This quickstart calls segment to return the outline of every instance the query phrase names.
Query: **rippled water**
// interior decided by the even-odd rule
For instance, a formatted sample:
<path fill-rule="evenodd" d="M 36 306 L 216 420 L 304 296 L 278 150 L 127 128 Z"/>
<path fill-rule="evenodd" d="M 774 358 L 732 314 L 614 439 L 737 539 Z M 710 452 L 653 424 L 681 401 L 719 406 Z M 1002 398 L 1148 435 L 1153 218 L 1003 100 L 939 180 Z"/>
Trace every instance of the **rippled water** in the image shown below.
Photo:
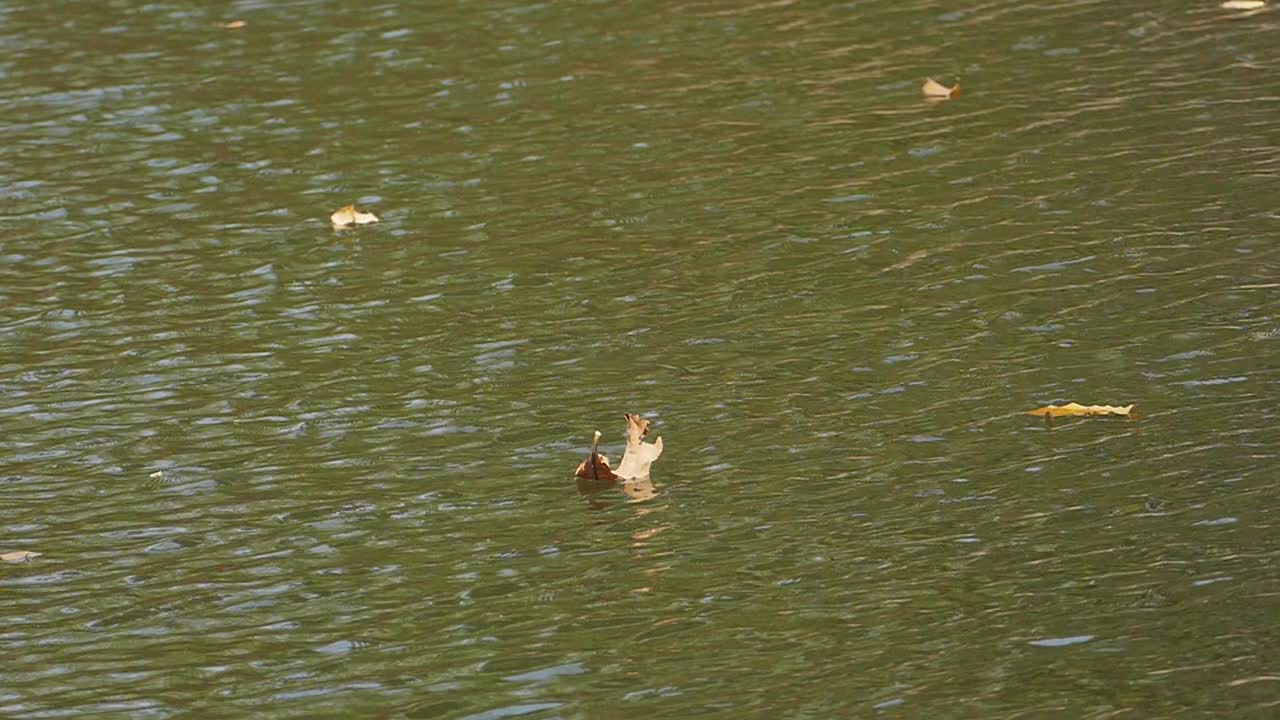
<path fill-rule="evenodd" d="M 1215 3 L 993 2 L 951 11 L 916 2 L 437 4 L 362 8 L 323 2 L 200 4 L 119 2 L 0 4 L 0 550 L 44 553 L 24 564 L 0 564 L 0 715 L 11 717 L 930 717 L 1270 716 L 1277 702 L 1276 343 L 1280 342 L 1275 71 L 1280 14 L 1224 12 Z M 643 412 L 667 444 L 645 503 L 613 491 L 579 497 L 571 475 L 597 427 L 616 456 L 624 411 Z M 1041 422 L 1022 411 L 1062 401 L 1137 405 L 1140 419 Z M 334 232 L 327 214 L 353 201 L 383 217 L 376 226 Z M 925 103 L 918 88 L 928 74 L 964 87 L 956 101 Z"/>

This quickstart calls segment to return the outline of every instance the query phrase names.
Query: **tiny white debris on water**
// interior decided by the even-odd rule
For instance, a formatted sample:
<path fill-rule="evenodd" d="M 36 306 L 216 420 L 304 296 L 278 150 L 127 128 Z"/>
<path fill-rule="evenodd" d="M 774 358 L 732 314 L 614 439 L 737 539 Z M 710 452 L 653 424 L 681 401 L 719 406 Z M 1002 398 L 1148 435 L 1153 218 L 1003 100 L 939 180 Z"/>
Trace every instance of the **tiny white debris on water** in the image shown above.
<path fill-rule="evenodd" d="M 1041 647 L 1052 647 L 1050 648 L 1063 647 L 1084 643 L 1092 641 L 1096 636 L 1090 635 L 1081 635 L 1076 636 L 1040 639 L 1040 640 L 1029 641 L 1030 645 Z"/>

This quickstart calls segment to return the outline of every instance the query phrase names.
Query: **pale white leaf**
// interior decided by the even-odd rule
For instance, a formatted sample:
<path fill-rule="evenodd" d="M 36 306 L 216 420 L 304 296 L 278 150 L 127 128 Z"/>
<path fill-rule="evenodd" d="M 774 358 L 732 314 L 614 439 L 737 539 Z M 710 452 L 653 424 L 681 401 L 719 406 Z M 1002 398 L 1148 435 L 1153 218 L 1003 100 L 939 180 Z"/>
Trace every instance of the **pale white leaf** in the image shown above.
<path fill-rule="evenodd" d="M 922 92 L 925 97 L 932 98 L 943 99 L 954 98 L 959 96 L 960 87 L 958 82 L 954 86 L 949 88 L 931 78 L 927 78 L 922 87 Z"/>
<path fill-rule="evenodd" d="M 11 563 L 18 563 L 27 562 L 31 559 L 42 555 L 42 553 L 31 551 L 21 550 L 23 551 L 14 551 L 6 553 L 0 553 L 0 561 Z"/>

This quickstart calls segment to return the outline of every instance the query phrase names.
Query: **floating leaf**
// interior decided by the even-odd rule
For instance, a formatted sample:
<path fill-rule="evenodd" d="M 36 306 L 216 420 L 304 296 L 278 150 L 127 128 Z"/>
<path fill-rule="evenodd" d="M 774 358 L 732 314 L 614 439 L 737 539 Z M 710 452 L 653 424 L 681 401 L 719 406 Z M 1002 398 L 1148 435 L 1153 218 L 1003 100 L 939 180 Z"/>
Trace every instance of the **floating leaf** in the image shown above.
<path fill-rule="evenodd" d="M 42 555 L 42 553 L 22 550 L 24 551 L 14 551 L 0 554 L 0 561 L 11 563 L 18 563 L 27 562 L 31 559 Z"/>
<path fill-rule="evenodd" d="M 220 26 L 225 29 L 240 29 L 247 26 L 247 22 L 243 20 L 235 20 L 221 23 Z"/>
<path fill-rule="evenodd" d="M 643 443 L 643 437 L 647 434 L 649 422 L 637 415 L 623 414 L 627 424 L 626 428 L 627 446 L 616 473 L 619 478 L 629 480 L 648 478 L 650 466 L 661 454 L 663 450 L 662 438 L 658 437 L 653 443 Z"/>
<path fill-rule="evenodd" d="M 958 81 L 954 87 L 949 88 L 928 77 L 922 87 L 922 92 L 925 97 L 939 99 L 947 99 L 959 97 L 960 92 L 960 86 Z"/>
<path fill-rule="evenodd" d="M 1227 0 L 1220 5 L 1223 9 L 1244 10 L 1255 10 L 1263 7 L 1267 4 L 1262 0 Z"/>
<path fill-rule="evenodd" d="M 595 430 L 590 456 L 579 464 L 575 472 L 576 477 L 583 480 L 600 481 L 612 481 L 618 478 L 611 469 L 607 457 L 597 452 L 601 433 Z"/>
<path fill-rule="evenodd" d="M 1072 416 L 1129 416 L 1134 404 L 1123 406 L 1098 405 L 1086 406 L 1072 402 L 1065 405 L 1057 406 L 1046 406 L 1028 412 L 1028 414 L 1049 418 L 1051 417 Z"/>
<path fill-rule="evenodd" d="M 651 444 L 642 441 L 648 430 L 649 422 L 637 415 L 625 414 L 627 443 L 622 461 L 616 470 L 610 468 L 608 458 L 597 453 L 601 432 L 595 431 L 590 456 L 578 465 L 575 473 L 579 492 L 585 495 L 613 488 L 619 488 L 634 502 L 644 501 L 656 496 L 656 490 L 649 477 L 650 465 L 662 454 L 663 446 L 661 437 Z"/>
<path fill-rule="evenodd" d="M 337 210 L 332 213 L 330 219 L 335 228 L 342 228 L 349 227 L 353 225 L 364 225 L 378 222 L 379 220 L 374 214 L 362 212 L 356 209 L 354 205 L 348 205 Z"/>

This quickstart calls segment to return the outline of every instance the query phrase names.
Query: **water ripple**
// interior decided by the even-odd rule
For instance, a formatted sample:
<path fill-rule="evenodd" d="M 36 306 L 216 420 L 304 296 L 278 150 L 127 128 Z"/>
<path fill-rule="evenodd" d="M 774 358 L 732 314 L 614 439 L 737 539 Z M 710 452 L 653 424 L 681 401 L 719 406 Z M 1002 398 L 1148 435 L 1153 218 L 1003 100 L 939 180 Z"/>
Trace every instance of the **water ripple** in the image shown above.
<path fill-rule="evenodd" d="M 915 2 L 863 6 L 708 2 L 683 7 L 680 21 L 620 4 L 581 8 L 552 4 L 433 10 L 239 2 L 235 17 L 169 3 L 88 8 L 73 17 L 7 5 L 0 182 L 0 397 L 0 553 L 26 548 L 44 555 L 0 568 L 8 600 L 3 716 L 352 715 L 431 717 L 770 715 L 854 716 L 972 706 L 985 717 L 1266 706 L 1264 647 L 1277 550 L 1270 518 L 1274 371 L 1263 352 L 1276 331 L 1275 155 L 1264 141 L 1277 101 L 1258 78 L 1271 61 L 1277 18 L 1070 1 L 1043 7 L 993 1 L 955 11 Z M 645 503 L 618 493 L 579 497 L 569 475 L 598 427 L 617 456 L 624 410 L 644 413 L 668 442 Z M 1138 404 L 1138 420 L 1069 419 L 1047 426 L 1024 410 L 1066 401 Z M 325 216 L 351 201 L 377 210 L 381 224 L 336 234 Z M 941 104 L 919 98 L 923 77 L 959 78 L 965 94 Z"/>

